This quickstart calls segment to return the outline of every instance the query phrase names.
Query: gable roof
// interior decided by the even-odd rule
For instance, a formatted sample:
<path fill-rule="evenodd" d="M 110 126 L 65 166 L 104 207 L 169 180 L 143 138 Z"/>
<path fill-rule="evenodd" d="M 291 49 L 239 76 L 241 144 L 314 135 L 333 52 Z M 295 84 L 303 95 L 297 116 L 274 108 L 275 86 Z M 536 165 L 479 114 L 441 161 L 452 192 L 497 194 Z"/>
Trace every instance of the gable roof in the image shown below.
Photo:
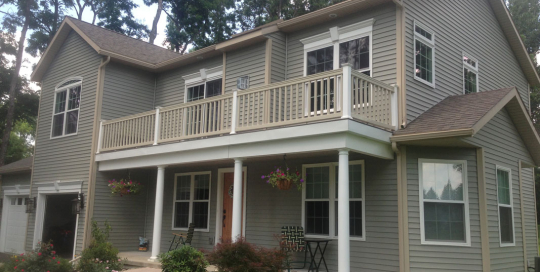
<path fill-rule="evenodd" d="M 32 81 L 41 81 L 42 77 L 66 38 L 72 30 L 77 33 L 101 55 L 108 56 L 113 60 L 136 66 L 152 71 L 161 71 L 192 63 L 204 58 L 216 56 L 224 52 L 265 40 L 267 34 L 278 31 L 288 32 L 297 31 L 301 29 L 334 20 L 332 13 L 341 17 L 375 6 L 392 2 L 399 6 L 403 5 L 401 0 L 347 0 L 313 12 L 287 20 L 277 20 L 251 30 L 236 34 L 229 40 L 182 55 L 152 44 L 117 33 L 70 17 L 66 17 L 57 33 L 53 38 L 49 46 L 41 58 L 31 76 Z M 503 0 L 489 0 L 498 21 L 530 85 L 540 85 L 540 79 L 532 62 L 524 46 Z"/>
<path fill-rule="evenodd" d="M 496 90 L 463 95 L 449 96 L 428 110 L 423 113 L 409 124 L 406 128 L 396 131 L 390 140 L 399 143 L 454 137 L 472 137 L 482 129 L 498 112 L 504 108 L 508 111 L 514 124 L 516 127 L 536 164 L 540 166 L 540 138 L 516 88 L 506 88 Z"/>
<path fill-rule="evenodd" d="M 29 158 L 22 159 L 18 161 L 0 167 L 0 174 L 4 174 L 20 172 L 25 172 L 30 171 L 32 170 L 33 162 L 33 157 L 27 157 Z"/>

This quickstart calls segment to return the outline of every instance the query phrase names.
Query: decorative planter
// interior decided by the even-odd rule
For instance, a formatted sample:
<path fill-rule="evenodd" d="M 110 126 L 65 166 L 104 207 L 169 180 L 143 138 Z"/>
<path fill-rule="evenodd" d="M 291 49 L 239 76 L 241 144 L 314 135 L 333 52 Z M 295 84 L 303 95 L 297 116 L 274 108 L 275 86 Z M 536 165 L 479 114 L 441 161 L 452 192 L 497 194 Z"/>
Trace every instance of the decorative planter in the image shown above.
<path fill-rule="evenodd" d="M 292 182 L 290 179 L 282 179 L 278 181 L 277 182 L 277 186 L 279 190 L 289 190 L 291 188 Z"/>
<path fill-rule="evenodd" d="M 130 194 L 130 190 L 127 188 L 122 188 L 120 193 L 121 197 L 123 195 L 128 195 Z"/>

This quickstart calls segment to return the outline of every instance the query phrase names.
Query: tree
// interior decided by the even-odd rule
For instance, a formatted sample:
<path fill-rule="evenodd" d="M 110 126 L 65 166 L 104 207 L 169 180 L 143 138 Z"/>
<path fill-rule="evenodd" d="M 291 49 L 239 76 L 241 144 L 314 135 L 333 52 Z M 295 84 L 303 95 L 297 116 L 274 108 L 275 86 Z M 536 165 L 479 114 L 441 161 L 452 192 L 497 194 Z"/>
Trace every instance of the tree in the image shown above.
<path fill-rule="evenodd" d="M 170 49 L 183 54 L 191 46 L 195 49 L 202 48 L 228 39 L 234 33 L 235 25 L 235 17 L 233 12 L 228 10 L 234 9 L 234 0 L 166 0 L 164 3 L 164 10 L 167 16 L 166 41 Z"/>
<path fill-rule="evenodd" d="M 147 37 L 148 30 L 146 26 L 135 19 L 131 10 L 139 6 L 130 0 L 98 0 L 93 2 L 92 9 L 94 12 L 94 24 L 96 16 L 100 20 L 97 25 L 116 32 L 139 39 Z"/>
<path fill-rule="evenodd" d="M 279 19 L 290 19 L 343 1 L 344 0 L 262 0 L 238 0 L 236 7 L 236 14 L 240 29 L 245 31 Z"/>
<path fill-rule="evenodd" d="M 17 3 L 18 10 L 17 17 L 19 17 L 19 23 L 22 27 L 19 40 L 17 46 L 17 51 L 15 57 L 15 64 L 13 72 L 11 76 L 11 80 L 8 94 L 9 96 L 7 108 L 7 112 L 4 131 L 3 132 L 2 142 L 0 146 L 0 166 L 4 166 L 7 149 L 12 128 L 15 110 L 15 99 L 19 77 L 20 70 L 22 63 L 24 44 L 30 21 L 31 11 L 32 7 L 36 4 L 31 0 L 19 0 Z M 16 17 L 14 15 L 9 17 Z"/>
<path fill-rule="evenodd" d="M 35 135 L 36 119 L 39 103 L 39 94 L 31 89 L 26 78 L 19 76 L 17 83 L 15 101 L 15 107 L 13 119 L 13 128 L 10 134 L 5 161 L 6 164 L 30 156 L 33 150 L 33 143 Z M 4 32 L 0 32 L 0 98 L 0 120 L 6 120 L 8 111 L 9 99 L 7 92 L 11 83 L 14 68 L 7 56 L 14 56 L 17 51 L 17 43 L 13 34 Z M 0 125 L 0 135 L 4 132 L 6 123 L 2 122 Z"/>
<path fill-rule="evenodd" d="M 28 39 L 28 45 L 25 51 L 34 57 L 41 55 L 46 49 L 59 28 L 62 22 L 66 8 L 66 3 L 59 0 L 44 0 L 39 2 L 39 10 L 33 14 L 29 27 L 34 30 Z"/>
<path fill-rule="evenodd" d="M 161 16 L 161 14 L 163 10 L 163 1 L 161 0 L 156 0 L 158 1 L 153 0 L 151 1 L 145 0 L 145 5 L 149 6 L 157 2 L 157 8 L 155 17 L 154 17 L 151 30 L 149 34 L 149 43 L 154 44 L 155 39 L 157 35 L 157 26 Z"/>

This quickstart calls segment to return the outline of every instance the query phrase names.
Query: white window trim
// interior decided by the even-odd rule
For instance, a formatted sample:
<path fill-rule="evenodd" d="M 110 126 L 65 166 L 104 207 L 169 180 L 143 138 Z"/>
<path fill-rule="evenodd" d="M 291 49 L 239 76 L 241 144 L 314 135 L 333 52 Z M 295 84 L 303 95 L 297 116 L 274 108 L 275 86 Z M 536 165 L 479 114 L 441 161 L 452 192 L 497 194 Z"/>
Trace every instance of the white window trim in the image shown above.
<path fill-rule="evenodd" d="M 187 75 L 182 77 L 185 82 L 184 97 L 184 103 L 187 103 L 187 90 L 192 87 L 204 84 L 204 88 L 203 92 L 204 94 L 204 98 L 206 98 L 206 84 L 207 82 L 223 78 L 223 66 L 219 66 L 209 69 L 202 68 L 199 72 Z M 223 95 L 225 86 L 222 86 L 222 93 Z"/>
<path fill-rule="evenodd" d="M 476 92 L 479 92 L 479 63 L 477 59 L 473 57 L 471 57 L 471 55 L 464 52 L 463 51 L 462 55 L 463 73 L 465 69 L 467 69 L 472 72 L 476 74 Z M 466 57 L 472 60 L 476 63 L 476 67 L 473 66 L 467 63 L 463 60 L 463 57 Z M 465 94 L 465 78 L 463 75 L 463 85 L 462 83 L 463 89 L 463 94 Z"/>
<path fill-rule="evenodd" d="M 471 247 L 470 228 L 469 203 L 467 169 L 467 160 L 452 160 L 430 159 L 418 159 L 418 172 L 419 180 L 418 178 L 419 196 L 420 222 L 421 245 L 426 245 L 456 246 L 466 247 Z M 457 164 L 462 164 L 463 166 L 462 170 L 463 190 L 463 201 L 440 200 L 434 201 L 429 201 L 427 202 L 442 203 L 464 203 L 465 223 L 465 242 L 433 241 L 426 241 L 425 236 L 424 208 L 423 187 L 423 172 L 422 167 L 423 163 L 434 163 Z"/>
<path fill-rule="evenodd" d="M 211 190 L 212 178 L 211 171 L 204 171 L 202 172 L 176 173 L 175 176 L 174 183 L 173 204 L 173 208 L 171 230 L 180 230 L 187 231 L 189 228 L 177 228 L 174 226 L 175 216 L 176 202 L 188 202 L 189 204 L 188 227 L 191 222 L 192 224 L 193 208 L 193 202 L 208 202 L 208 211 L 207 228 L 204 229 L 200 228 L 195 228 L 194 231 L 203 232 L 209 232 L 210 224 L 210 210 L 211 198 L 212 188 Z M 195 179 L 195 175 L 209 175 L 209 196 L 208 200 L 194 200 Z M 176 201 L 177 183 L 179 176 L 190 176 L 191 178 L 190 193 L 190 197 L 189 201 Z"/>
<path fill-rule="evenodd" d="M 335 196 L 335 187 L 337 183 L 335 169 L 340 164 L 337 162 L 331 162 L 329 163 L 307 164 L 302 165 L 302 178 L 306 181 L 306 168 L 319 167 L 329 167 L 329 175 L 330 179 L 329 184 L 329 199 L 314 199 L 314 201 L 329 201 L 329 235 L 313 235 L 305 234 L 305 237 L 314 238 L 328 238 L 336 240 L 339 238 L 335 233 L 335 222 L 336 218 L 335 213 L 335 204 L 338 200 Z M 348 200 L 362 201 L 362 237 L 350 236 L 350 241 L 366 241 L 366 220 L 365 209 L 366 205 L 365 190 L 365 165 L 364 160 L 359 160 L 355 161 L 349 161 L 349 165 L 362 165 L 362 199 L 354 198 Z M 302 188 L 302 226 L 306 231 L 305 213 L 306 191 L 306 185 L 304 181 Z"/>
<path fill-rule="evenodd" d="M 435 32 L 418 21 L 414 20 L 413 26 L 413 30 L 414 36 L 412 48 L 413 48 L 413 75 L 414 79 L 425 84 L 435 88 L 436 76 L 436 69 L 435 65 L 436 61 L 435 62 L 436 57 L 435 36 Z M 428 46 L 432 49 L 432 69 L 433 67 L 432 75 L 433 83 L 416 76 L 416 57 L 415 53 L 416 49 L 416 41 L 418 40 Z M 427 32 L 429 32 L 432 36 L 431 40 L 421 35 L 415 31 L 416 25 L 417 25 Z"/>
<path fill-rule="evenodd" d="M 373 42 L 372 31 L 375 20 L 374 18 L 342 27 L 333 27 L 329 29 L 329 31 L 313 36 L 299 40 L 304 44 L 304 49 L 303 68 L 304 66 L 303 76 L 307 76 L 307 53 L 316 50 L 328 47 L 333 46 L 334 57 L 333 60 L 333 69 L 339 69 L 339 44 L 345 42 L 365 37 L 369 37 L 369 69 L 362 69 L 357 71 L 361 72 L 370 71 L 370 76 L 373 77 L 373 61 L 372 63 L 373 48 L 372 44 Z"/>
<path fill-rule="evenodd" d="M 56 85 L 55 88 L 52 113 L 51 118 L 51 122 L 50 139 L 55 139 L 60 138 L 77 135 L 79 130 L 78 129 L 80 122 L 80 113 L 82 102 L 82 98 L 83 90 L 82 86 L 83 81 L 83 77 L 75 76 L 77 77 L 70 77 L 65 79 Z M 67 92 L 68 89 L 77 86 L 81 87 L 80 94 L 79 107 L 77 108 L 78 114 L 76 133 L 65 134 L 66 125 L 69 100 L 69 92 Z M 62 135 L 57 136 L 53 136 L 55 110 L 57 93 L 62 91 L 66 91 L 66 107 L 63 113 L 64 115 L 64 122 L 63 126 Z M 79 82 L 64 86 L 59 88 L 62 84 L 72 80 L 79 80 Z"/>
<path fill-rule="evenodd" d="M 513 194 L 513 188 L 512 184 L 513 182 L 511 169 L 503 166 L 496 165 L 495 177 L 497 193 L 497 205 L 498 221 L 499 239 L 500 247 L 508 247 L 515 246 L 515 219 L 514 215 Z M 501 228 L 500 207 L 511 208 L 512 220 L 513 242 L 511 243 L 503 242 L 501 235 Z M 498 170 L 506 171 L 509 175 L 509 189 L 510 201 L 510 205 L 504 204 L 499 204 L 498 175 Z"/>

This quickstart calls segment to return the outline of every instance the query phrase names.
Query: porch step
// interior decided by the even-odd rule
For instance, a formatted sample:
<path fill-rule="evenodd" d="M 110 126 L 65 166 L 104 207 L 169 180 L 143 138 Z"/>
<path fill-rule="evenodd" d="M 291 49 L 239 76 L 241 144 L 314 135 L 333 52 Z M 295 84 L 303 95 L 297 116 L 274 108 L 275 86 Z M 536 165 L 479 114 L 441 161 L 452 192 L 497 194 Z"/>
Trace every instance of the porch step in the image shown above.
<path fill-rule="evenodd" d="M 125 260 L 124 264 L 126 269 L 143 268 L 152 268 L 161 269 L 161 265 L 160 262 L 155 262 L 136 260 L 131 259 L 133 260 L 127 259 L 129 260 Z"/>
<path fill-rule="evenodd" d="M 150 258 L 151 254 L 150 252 L 144 252 L 135 251 L 131 252 L 121 252 L 117 255 L 124 261 L 126 268 L 140 268 L 142 267 L 153 268 L 161 269 L 161 265 L 159 261 L 154 262 L 147 260 Z"/>

